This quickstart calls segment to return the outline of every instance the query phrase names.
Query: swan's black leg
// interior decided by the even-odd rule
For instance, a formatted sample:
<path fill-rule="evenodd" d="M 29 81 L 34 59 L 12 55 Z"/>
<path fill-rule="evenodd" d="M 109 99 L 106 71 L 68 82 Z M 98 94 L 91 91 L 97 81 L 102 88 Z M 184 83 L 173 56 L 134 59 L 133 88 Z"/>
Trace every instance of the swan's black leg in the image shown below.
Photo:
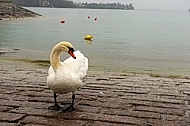
<path fill-rule="evenodd" d="M 73 92 L 72 97 L 72 99 L 71 110 L 75 110 L 74 106 L 75 94 Z"/>
<path fill-rule="evenodd" d="M 62 107 L 58 105 L 56 98 L 57 96 L 55 92 L 54 94 L 54 106 L 52 106 L 48 107 L 48 110 L 52 110 L 59 111 L 61 108 L 62 110 Z"/>
<path fill-rule="evenodd" d="M 64 112 L 70 111 L 74 111 L 75 110 L 74 105 L 75 94 L 73 92 L 72 97 L 72 101 L 71 105 L 67 108 L 62 110 Z"/>

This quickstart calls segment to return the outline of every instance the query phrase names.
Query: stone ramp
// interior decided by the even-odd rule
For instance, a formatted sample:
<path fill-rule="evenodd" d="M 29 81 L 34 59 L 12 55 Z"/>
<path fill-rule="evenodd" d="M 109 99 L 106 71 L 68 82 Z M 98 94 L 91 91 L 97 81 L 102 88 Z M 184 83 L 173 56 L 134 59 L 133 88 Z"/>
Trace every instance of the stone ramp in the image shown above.
<path fill-rule="evenodd" d="M 21 18 L 32 17 L 36 17 L 41 16 L 41 15 L 26 9 L 16 5 L 17 4 L 12 3 L 12 0 L 0 0 L 0 21 L 3 20 L 14 19 Z"/>
<path fill-rule="evenodd" d="M 76 92 L 76 96 L 75 105 L 76 111 L 64 113 L 60 111 L 51 111 L 46 109 L 53 104 L 53 93 L 47 88 L 46 83 L 47 69 L 42 69 L 10 67 L 0 65 L 0 126 L 186 126 L 190 125 L 190 80 L 186 79 L 155 78 L 144 75 L 118 74 L 114 73 L 94 72 L 90 71 L 83 81 L 87 85 Z M 61 95 L 58 98 L 59 103 L 66 107 L 71 104 L 71 94 Z"/>

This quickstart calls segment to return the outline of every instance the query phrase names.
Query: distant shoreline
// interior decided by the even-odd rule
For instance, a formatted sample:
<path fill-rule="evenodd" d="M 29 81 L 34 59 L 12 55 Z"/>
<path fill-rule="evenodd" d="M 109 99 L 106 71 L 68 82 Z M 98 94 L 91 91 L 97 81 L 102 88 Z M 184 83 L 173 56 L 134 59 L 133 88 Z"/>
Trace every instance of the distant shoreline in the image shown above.
<path fill-rule="evenodd" d="M 114 2 L 108 3 L 110 2 L 104 3 L 92 3 L 94 2 L 87 3 L 89 2 L 81 3 L 74 2 L 71 0 L 58 0 L 54 1 L 50 0 L 36 0 L 32 2 L 29 1 L 31 0 L 13 0 L 13 4 L 14 3 L 20 6 L 29 7 L 44 7 L 61 8 L 81 8 L 98 9 L 114 9 L 129 10 L 133 10 L 135 9 L 132 3 L 127 4 L 123 4 L 118 2 Z"/>

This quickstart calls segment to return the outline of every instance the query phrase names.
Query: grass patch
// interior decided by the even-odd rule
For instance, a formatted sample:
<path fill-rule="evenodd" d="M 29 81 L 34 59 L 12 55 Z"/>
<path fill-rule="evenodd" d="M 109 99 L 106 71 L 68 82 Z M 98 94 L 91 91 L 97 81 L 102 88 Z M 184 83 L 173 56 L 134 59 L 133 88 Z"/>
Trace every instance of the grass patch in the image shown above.
<path fill-rule="evenodd" d="M 37 64 L 41 66 L 50 66 L 50 61 L 46 60 L 35 60 L 30 62 L 33 63 Z"/>
<path fill-rule="evenodd" d="M 161 77 L 175 79 L 190 79 L 190 78 L 186 76 L 176 75 L 163 75 L 152 73 L 148 75 L 151 77 Z"/>
<path fill-rule="evenodd" d="M 32 63 L 38 65 L 48 67 L 46 66 L 50 66 L 50 61 L 48 60 L 36 60 L 24 59 L 20 59 L 8 58 L 4 58 L 4 59 L 12 61 L 16 61 L 28 63 Z"/>

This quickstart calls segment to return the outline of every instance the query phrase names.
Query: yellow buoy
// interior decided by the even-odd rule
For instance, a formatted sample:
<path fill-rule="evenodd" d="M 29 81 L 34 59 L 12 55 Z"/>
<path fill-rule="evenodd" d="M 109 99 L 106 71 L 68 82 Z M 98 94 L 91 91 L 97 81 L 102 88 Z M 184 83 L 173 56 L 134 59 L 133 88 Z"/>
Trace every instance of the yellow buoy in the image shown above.
<path fill-rule="evenodd" d="M 93 36 L 91 35 L 87 35 L 83 38 L 86 40 L 88 40 L 92 41 Z"/>

